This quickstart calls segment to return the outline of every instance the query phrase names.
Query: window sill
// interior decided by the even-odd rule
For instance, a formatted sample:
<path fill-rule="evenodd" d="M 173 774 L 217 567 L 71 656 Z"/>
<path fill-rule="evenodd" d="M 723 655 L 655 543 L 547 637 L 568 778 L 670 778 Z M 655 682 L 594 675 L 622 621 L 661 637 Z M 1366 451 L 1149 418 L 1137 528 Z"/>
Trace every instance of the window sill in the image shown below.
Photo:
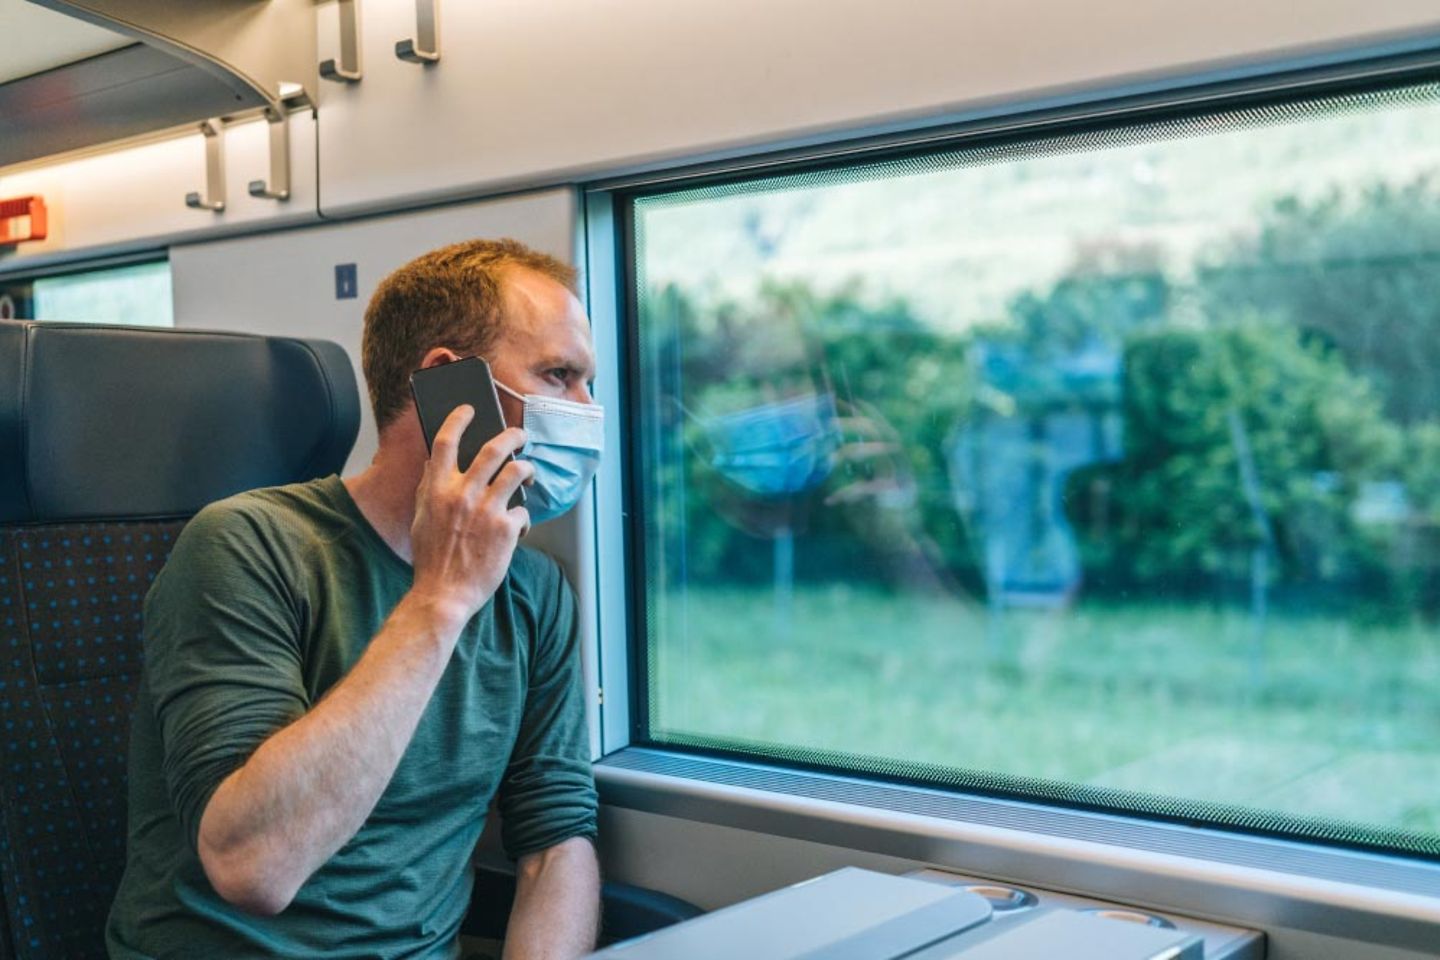
<path fill-rule="evenodd" d="M 1262 929 L 1285 928 L 1406 949 L 1431 950 L 1440 939 L 1440 864 L 1290 841 L 868 780 L 648 748 L 627 748 L 605 757 L 594 768 L 603 803 L 624 808 L 883 854 L 1011 882 L 1082 894 Z"/>

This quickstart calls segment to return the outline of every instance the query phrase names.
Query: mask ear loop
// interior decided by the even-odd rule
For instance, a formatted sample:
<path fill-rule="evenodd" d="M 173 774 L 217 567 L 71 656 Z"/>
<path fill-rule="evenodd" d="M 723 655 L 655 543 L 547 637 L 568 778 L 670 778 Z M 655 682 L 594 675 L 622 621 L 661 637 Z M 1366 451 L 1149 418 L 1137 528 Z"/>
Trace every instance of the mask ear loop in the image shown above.
<path fill-rule="evenodd" d="M 525 397 L 492 376 L 492 382 L 498 389 L 503 391 L 521 403 L 522 407 L 522 427 L 524 423 L 524 413 L 529 409 L 529 405 L 526 401 Z M 503 418 L 503 408 L 502 410 L 502 420 Z"/>
<path fill-rule="evenodd" d="M 515 391 L 497 379 L 492 377 L 492 382 L 501 390 L 508 394 L 513 398 L 523 403 L 525 402 L 525 396 Z"/>

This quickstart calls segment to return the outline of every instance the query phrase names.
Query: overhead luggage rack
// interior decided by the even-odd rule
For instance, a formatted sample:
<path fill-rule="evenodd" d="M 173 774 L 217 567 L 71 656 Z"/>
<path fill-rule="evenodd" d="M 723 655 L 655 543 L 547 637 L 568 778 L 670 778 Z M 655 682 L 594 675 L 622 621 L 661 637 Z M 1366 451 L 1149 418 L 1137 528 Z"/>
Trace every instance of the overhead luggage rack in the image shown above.
<path fill-rule="evenodd" d="M 313 102 L 318 76 L 314 55 L 316 31 L 312 0 L 274 0 L 259 4 L 242 0 L 187 5 L 142 0 L 35 0 L 36 4 L 65 17 L 52 17 L 59 30 L 69 21 L 81 21 L 110 32 L 128 45 L 0 84 L 0 168 L 178 128 L 216 118 L 230 118 L 263 111 L 270 119 L 297 105 Z M 261 182 L 262 195 L 282 199 L 278 186 Z"/>

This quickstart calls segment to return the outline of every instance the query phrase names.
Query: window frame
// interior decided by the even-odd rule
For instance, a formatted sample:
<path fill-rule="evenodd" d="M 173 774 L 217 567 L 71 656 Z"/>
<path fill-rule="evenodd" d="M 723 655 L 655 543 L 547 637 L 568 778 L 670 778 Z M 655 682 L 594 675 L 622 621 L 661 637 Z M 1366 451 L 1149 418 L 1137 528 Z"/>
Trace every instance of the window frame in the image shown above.
<path fill-rule="evenodd" d="M 32 264 L 23 259 L 10 264 L 0 261 L 0 283 L 22 283 L 59 276 L 103 272 L 109 270 L 161 262 L 170 262 L 169 248 L 139 250 L 133 253 L 83 259 L 74 259 L 41 264 Z"/>
<path fill-rule="evenodd" d="M 1086 892 L 1216 915 L 1215 896 L 1228 892 L 1226 918 L 1259 925 L 1283 919 L 1286 926 L 1414 948 L 1432 946 L 1440 929 L 1440 861 L 1291 837 L 1248 833 L 1226 826 L 1202 824 L 905 782 L 738 753 L 681 748 L 648 742 L 643 523 L 638 439 L 646 422 L 637 392 L 639 321 L 634 285 L 633 200 L 639 196 L 980 145 L 998 144 L 1440 79 L 1440 50 L 1432 43 L 1391 56 L 1306 66 L 1145 90 L 1115 90 L 1065 105 L 1018 106 L 923 132 L 880 136 L 664 170 L 590 185 L 581 191 L 588 291 L 599 364 L 617 375 L 604 378 L 596 397 L 613 410 L 613 454 L 602 463 L 596 493 L 598 652 L 602 682 L 602 758 L 595 769 L 604 800 L 617 806 L 962 867 L 1016 882 L 1055 886 L 1055 876 L 1083 877 Z M 937 798 L 964 805 L 966 817 L 948 816 Z M 1238 895 L 1257 896 L 1249 906 L 1236 906 Z M 1147 896 L 1160 883 L 1166 895 Z"/>

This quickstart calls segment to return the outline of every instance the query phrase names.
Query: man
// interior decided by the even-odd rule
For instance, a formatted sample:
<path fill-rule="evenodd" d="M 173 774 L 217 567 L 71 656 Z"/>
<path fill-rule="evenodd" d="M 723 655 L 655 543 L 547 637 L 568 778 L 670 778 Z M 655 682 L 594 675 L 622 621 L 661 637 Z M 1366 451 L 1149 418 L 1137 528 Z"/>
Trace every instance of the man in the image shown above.
<path fill-rule="evenodd" d="M 362 362 L 381 442 L 364 473 L 244 493 L 206 508 L 188 524 L 146 600 L 146 663 L 132 728 L 128 861 L 106 931 L 110 956 L 451 957 L 471 890 L 470 859 L 493 796 L 499 800 L 504 845 L 518 861 L 518 888 L 507 935 L 506 958 L 574 957 L 593 948 L 600 882 L 594 851 L 596 800 L 589 761 L 573 596 L 552 560 L 516 544 L 531 516 L 506 504 L 522 483 L 548 515 L 564 510 L 583 492 L 593 466 L 549 462 L 537 439 L 556 423 L 550 412 L 595 428 L 589 454 L 598 456 L 599 413 L 588 396 L 595 363 L 586 316 L 573 293 L 575 273 L 563 263 L 509 240 L 464 242 L 422 256 L 383 280 L 366 311 Z M 407 386 L 410 372 L 470 355 L 489 359 L 509 428 L 485 446 L 464 474 L 457 469 L 456 444 L 474 411 L 462 406 L 444 422 L 429 458 Z"/>

